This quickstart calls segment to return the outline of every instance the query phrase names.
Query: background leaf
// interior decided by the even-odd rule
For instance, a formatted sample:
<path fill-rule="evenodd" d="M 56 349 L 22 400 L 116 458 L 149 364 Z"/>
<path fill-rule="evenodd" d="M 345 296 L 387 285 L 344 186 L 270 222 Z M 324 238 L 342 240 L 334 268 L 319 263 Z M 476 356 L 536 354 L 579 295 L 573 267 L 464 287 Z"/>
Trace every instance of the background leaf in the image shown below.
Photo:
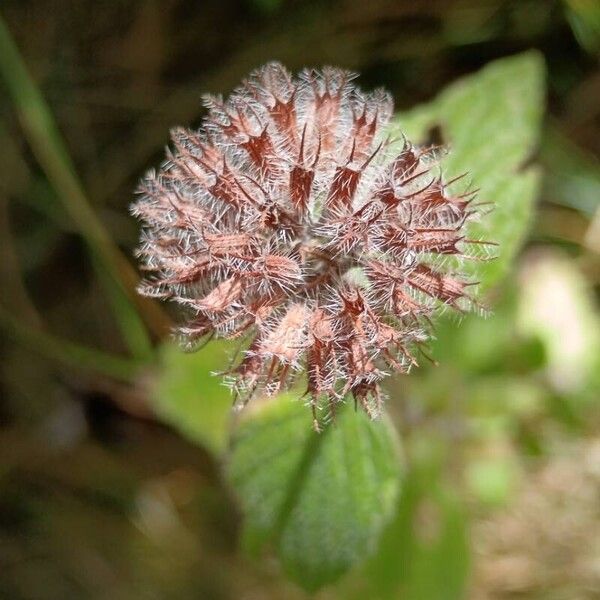
<path fill-rule="evenodd" d="M 485 291 L 507 273 L 526 235 L 538 186 L 539 174 L 535 167 L 525 167 L 538 143 L 543 111 L 544 69 L 542 59 L 535 53 L 526 53 L 489 64 L 478 73 L 462 79 L 450 86 L 428 105 L 421 106 L 397 118 L 398 127 L 414 143 L 431 143 L 432 132 L 439 126 L 443 143 L 449 145 L 450 153 L 441 160 L 446 180 L 468 172 L 474 187 L 480 189 L 477 201 L 495 203 L 495 210 L 470 226 L 469 237 L 494 241 L 499 244 L 498 259 L 469 265 Z M 395 518 L 382 537 L 377 554 L 369 561 L 366 570 L 367 591 L 360 589 L 361 597 L 413 600 L 448 600 L 464 598 L 470 567 L 469 533 L 462 496 L 442 479 L 444 463 L 451 450 L 450 443 L 437 433 L 435 437 L 423 427 L 421 433 L 407 439 L 411 459 L 403 493 L 398 502 Z M 465 328 L 457 329 L 455 324 L 443 319 L 439 332 L 440 342 L 434 345 L 444 366 L 459 360 L 469 365 L 468 371 L 486 370 L 512 341 L 505 339 L 502 320 L 484 320 L 468 317 Z M 496 473 L 479 469 L 477 482 L 488 495 L 494 493 L 494 500 L 505 489 L 509 463 L 498 458 Z M 452 401 L 452 378 L 437 369 L 421 383 L 421 389 L 440 378 L 439 398 L 447 415 Z M 435 393 L 429 389 L 425 401 L 413 392 L 421 410 L 433 410 Z M 418 379 L 412 378 L 412 386 L 418 385 Z"/>
<path fill-rule="evenodd" d="M 589 217 L 593 217 L 600 206 L 600 164 L 598 160 L 583 151 L 555 126 L 550 126 L 545 130 L 541 151 L 541 158 L 545 171 L 544 188 L 545 196 L 549 202 L 574 209 Z"/>
<path fill-rule="evenodd" d="M 482 291 L 487 289 L 505 275 L 522 244 L 531 218 L 533 204 L 538 191 L 540 178 L 538 168 L 525 166 L 538 144 L 544 107 L 544 65 L 542 57 L 537 52 L 529 52 L 491 63 L 476 74 L 462 79 L 451 85 L 430 103 L 398 116 L 395 123 L 412 143 L 425 143 L 430 132 L 437 126 L 441 127 L 442 141 L 450 146 L 450 154 L 441 162 L 447 180 L 466 172 L 479 191 L 478 202 L 494 203 L 495 211 L 470 226 L 469 234 L 471 238 L 496 242 L 499 246 L 498 258 L 490 262 L 467 265 L 481 284 Z"/>
<path fill-rule="evenodd" d="M 379 534 L 391 515 L 399 489 L 398 443 L 395 432 L 387 420 L 371 421 L 361 412 L 354 412 L 350 406 L 344 406 L 333 425 L 328 426 L 321 434 L 314 433 L 309 426 L 310 420 L 306 407 L 285 395 L 273 401 L 268 401 L 242 422 L 234 438 L 229 471 L 229 477 L 239 497 L 246 516 L 246 542 L 250 550 L 257 551 L 268 541 L 272 542 L 289 576 L 308 590 L 315 590 L 325 584 L 333 581 L 375 549 Z"/>
<path fill-rule="evenodd" d="M 458 600 L 464 597 L 469 566 L 469 546 L 465 515 L 459 499 L 453 491 L 441 484 L 439 469 L 430 464 L 417 466 L 406 476 L 404 492 L 399 502 L 395 518 L 383 535 L 378 553 L 369 561 L 366 569 L 370 592 L 361 591 L 360 597 L 412 600 Z"/>
<path fill-rule="evenodd" d="M 213 373 L 217 371 L 223 371 L 228 366 L 228 355 L 231 345 L 222 341 L 212 341 L 209 345 L 194 353 L 185 353 L 175 344 L 165 344 L 161 351 L 161 363 L 160 374 L 152 395 L 153 405 L 156 411 L 163 420 L 175 427 L 190 440 L 203 446 L 215 454 L 220 454 L 226 446 L 232 410 L 232 396 L 230 390 L 225 387 L 220 376 Z"/>

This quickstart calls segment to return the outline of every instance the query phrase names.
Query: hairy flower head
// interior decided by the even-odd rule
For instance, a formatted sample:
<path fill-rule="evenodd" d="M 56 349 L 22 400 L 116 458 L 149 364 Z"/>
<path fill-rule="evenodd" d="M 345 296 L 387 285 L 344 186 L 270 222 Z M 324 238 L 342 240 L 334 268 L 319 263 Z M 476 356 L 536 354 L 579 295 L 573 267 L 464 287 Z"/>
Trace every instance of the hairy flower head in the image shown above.
<path fill-rule="evenodd" d="M 450 193 L 430 150 L 387 137 L 386 129 L 392 114 L 392 100 L 386 92 L 363 93 L 353 84 L 354 74 L 338 69 L 304 70 L 294 79 L 281 64 L 271 62 L 256 71 L 226 100 L 212 96 L 204 98 L 208 113 L 199 130 L 174 129 L 173 147 L 160 171 L 148 174 L 140 186 L 140 197 L 132 209 L 144 224 L 139 255 L 149 275 L 140 288 L 145 295 L 172 299 L 187 308 L 189 317 L 179 331 L 191 344 L 208 336 L 239 338 L 245 342 L 241 360 L 233 366 L 228 377 L 242 405 L 256 393 L 276 394 L 306 372 L 308 396 L 314 412 L 322 405 L 332 409 L 349 394 L 373 417 L 381 410 L 380 381 L 393 371 L 406 372 L 416 363 L 415 349 L 428 339 L 430 317 L 442 307 L 468 308 L 471 300 L 466 290 L 471 283 L 459 270 L 472 241 L 465 239 L 465 223 L 477 213 L 470 206 L 473 193 Z"/>

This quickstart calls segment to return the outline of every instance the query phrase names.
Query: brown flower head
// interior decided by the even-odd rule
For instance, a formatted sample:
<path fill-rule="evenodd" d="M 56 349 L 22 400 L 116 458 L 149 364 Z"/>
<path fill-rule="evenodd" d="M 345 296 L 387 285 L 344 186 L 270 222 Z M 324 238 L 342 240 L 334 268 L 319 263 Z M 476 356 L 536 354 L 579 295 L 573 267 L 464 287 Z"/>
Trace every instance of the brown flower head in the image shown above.
<path fill-rule="evenodd" d="M 413 349 L 428 338 L 429 317 L 441 307 L 467 308 L 470 300 L 466 292 L 469 280 L 454 271 L 468 248 L 463 226 L 475 213 L 469 206 L 472 193 L 451 194 L 438 171 L 431 151 L 385 137 L 392 110 L 391 97 L 381 89 L 366 95 L 351 83 L 355 75 L 340 69 L 304 70 L 294 79 L 280 63 L 270 63 L 253 73 L 228 99 L 205 97 L 208 114 L 199 130 L 174 129 L 173 146 L 160 172 L 147 174 L 132 212 L 145 224 L 139 254 L 150 277 L 140 286 L 144 295 L 173 299 L 188 308 L 191 316 L 180 332 L 191 343 L 208 336 L 248 340 L 241 362 L 232 368 L 229 378 L 242 404 L 256 393 L 276 394 L 305 370 L 307 377 L 307 391 L 314 414 L 321 405 L 332 409 L 349 394 L 373 417 L 381 410 L 380 381 L 392 371 L 407 372 L 416 362 Z"/>

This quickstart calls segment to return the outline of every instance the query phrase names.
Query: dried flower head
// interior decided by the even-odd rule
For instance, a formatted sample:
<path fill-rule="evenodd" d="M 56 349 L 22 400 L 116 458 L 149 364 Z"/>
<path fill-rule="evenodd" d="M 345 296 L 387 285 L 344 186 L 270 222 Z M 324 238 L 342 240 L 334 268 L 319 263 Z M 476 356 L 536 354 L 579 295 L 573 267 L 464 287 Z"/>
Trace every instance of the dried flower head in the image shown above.
<path fill-rule="evenodd" d="M 150 275 L 140 288 L 145 295 L 175 300 L 190 310 L 190 319 L 179 331 L 191 343 L 208 336 L 249 340 L 240 363 L 232 367 L 229 378 L 242 405 L 257 392 L 274 395 L 306 371 L 307 391 L 314 414 L 320 405 L 332 409 L 349 394 L 372 416 L 379 414 L 381 401 L 380 381 L 392 371 L 406 372 L 416 363 L 414 348 L 428 339 L 430 316 L 441 307 L 469 308 L 468 279 L 456 271 L 469 248 L 463 226 L 476 212 L 470 208 L 473 193 L 452 194 L 439 173 L 432 151 L 386 137 L 386 127 L 392 114 L 392 98 L 381 89 L 366 95 L 351 83 L 355 75 L 339 69 L 304 70 L 294 79 L 280 63 L 270 63 L 251 74 L 225 101 L 218 97 L 205 97 L 208 114 L 199 130 L 175 129 L 172 134 L 173 146 L 160 172 L 147 174 L 132 212 L 145 224 L 139 255 Z"/>

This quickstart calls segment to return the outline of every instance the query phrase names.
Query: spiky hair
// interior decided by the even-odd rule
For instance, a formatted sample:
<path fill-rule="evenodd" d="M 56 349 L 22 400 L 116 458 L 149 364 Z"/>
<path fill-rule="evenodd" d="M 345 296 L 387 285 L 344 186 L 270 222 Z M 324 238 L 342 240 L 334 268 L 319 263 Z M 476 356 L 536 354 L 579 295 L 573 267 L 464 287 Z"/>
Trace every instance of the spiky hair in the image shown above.
<path fill-rule="evenodd" d="M 280 63 L 270 63 L 255 71 L 226 99 L 208 96 L 204 99 L 208 112 L 199 130 L 175 129 L 172 133 L 173 147 L 160 171 L 149 173 L 141 184 L 133 212 L 144 224 L 139 253 L 144 269 L 151 272 L 140 288 L 145 295 L 172 299 L 187 308 L 190 316 L 178 332 L 191 344 L 210 336 L 240 339 L 244 348 L 240 362 L 232 366 L 228 378 L 241 405 L 257 393 L 276 394 L 306 372 L 307 393 L 317 427 L 317 408 L 328 407 L 330 412 L 349 395 L 372 416 L 379 414 L 382 396 L 379 384 L 391 371 L 407 372 L 416 362 L 415 349 L 428 339 L 431 314 L 445 306 L 466 310 L 472 301 L 465 289 L 473 283 L 460 273 L 461 259 L 468 254 L 469 240 L 465 240 L 465 223 L 477 213 L 470 206 L 472 192 L 450 193 L 430 149 L 416 148 L 404 139 L 390 140 L 385 132 L 394 108 L 389 94 L 380 89 L 366 95 L 353 84 L 354 74 L 338 69 L 304 70 L 294 79 Z"/>

